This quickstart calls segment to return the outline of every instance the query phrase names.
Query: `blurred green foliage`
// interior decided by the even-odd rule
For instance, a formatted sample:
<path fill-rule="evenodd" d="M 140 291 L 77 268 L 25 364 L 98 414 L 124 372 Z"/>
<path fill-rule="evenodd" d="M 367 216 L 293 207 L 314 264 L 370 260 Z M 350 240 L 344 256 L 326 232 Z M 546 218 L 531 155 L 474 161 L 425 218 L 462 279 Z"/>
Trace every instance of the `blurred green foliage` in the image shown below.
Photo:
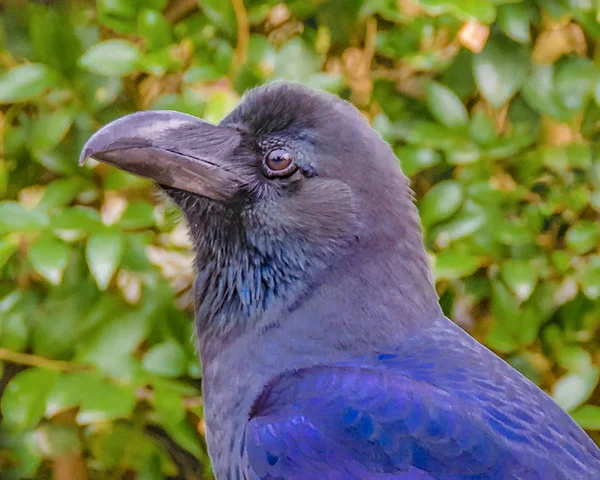
<path fill-rule="evenodd" d="M 285 2 L 262 0 L 119 0 L 32 2 L 12 0 L 0 8 L 0 378 L 0 469 L 3 478 L 211 478 L 203 440 L 200 368 L 194 349 L 191 316 L 192 255 L 185 229 L 173 207 L 163 205 L 148 182 L 103 165 L 77 166 L 78 152 L 87 138 L 101 125 L 121 115 L 140 109 L 177 109 L 216 122 L 232 109 L 245 89 L 275 79 L 295 80 L 351 99 L 394 148 L 415 189 L 444 311 L 552 395 L 597 441 L 600 422 L 599 358 L 600 354 L 600 3 L 590 0 L 297 0 Z"/>

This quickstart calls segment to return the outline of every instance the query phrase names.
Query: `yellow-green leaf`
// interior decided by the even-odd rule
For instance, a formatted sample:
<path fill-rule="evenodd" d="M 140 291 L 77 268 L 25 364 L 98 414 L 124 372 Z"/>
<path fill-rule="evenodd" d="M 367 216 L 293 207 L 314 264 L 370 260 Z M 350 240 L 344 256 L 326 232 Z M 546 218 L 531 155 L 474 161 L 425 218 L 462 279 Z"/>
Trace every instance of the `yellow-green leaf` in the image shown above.
<path fill-rule="evenodd" d="M 98 286 L 102 290 L 106 290 L 110 282 L 120 263 L 123 252 L 123 239 L 119 230 L 108 228 L 92 234 L 88 240 L 87 244 L 86 253 L 87 261 L 91 272 L 95 279 Z"/>
<path fill-rule="evenodd" d="M 481 94 L 495 107 L 500 107 L 512 97 L 525 82 L 529 68 L 529 53 L 526 48 L 514 42 L 501 34 L 491 36 L 483 51 L 474 57 L 474 75 Z"/>
<path fill-rule="evenodd" d="M 30 64 L 25 63 L 12 69 L 0 76 L 0 104 L 23 102 L 39 95 L 49 88 L 56 85 L 58 81 L 58 75 L 49 67 L 45 65 L 36 63 Z"/>
<path fill-rule="evenodd" d="M 456 127 L 466 125 L 468 121 L 468 114 L 466 108 L 463 104 L 458 96 L 448 87 L 437 82 L 432 81 L 428 84 L 426 97 L 427 105 L 432 115 L 441 123 L 449 127 Z"/>
<path fill-rule="evenodd" d="M 9 383 L 5 390 L 1 400 L 1 406 L 3 418 L 3 425 L 13 430 L 23 431 L 28 428 L 34 427 L 44 415 L 47 395 L 56 380 L 57 374 L 52 370 L 40 368 L 32 368 L 24 371 L 16 375 Z"/>
<path fill-rule="evenodd" d="M 29 249 L 28 253 L 30 262 L 35 269 L 52 284 L 57 285 L 61 283 L 63 274 L 67 264 L 69 248 L 65 243 L 48 234 L 44 234 L 38 238 L 34 244 Z"/>
<path fill-rule="evenodd" d="M 462 204 L 464 199 L 464 193 L 460 184 L 455 181 L 450 180 L 441 182 L 431 189 L 425 196 L 420 203 L 419 208 L 423 225 L 431 225 L 441 221 L 447 219 L 456 213 Z"/>
<path fill-rule="evenodd" d="M 130 74 L 137 70 L 142 59 L 142 55 L 138 48 L 133 44 L 125 40 L 109 40 L 93 45 L 79 60 L 80 66 L 96 74 L 111 77 L 122 77 Z"/>

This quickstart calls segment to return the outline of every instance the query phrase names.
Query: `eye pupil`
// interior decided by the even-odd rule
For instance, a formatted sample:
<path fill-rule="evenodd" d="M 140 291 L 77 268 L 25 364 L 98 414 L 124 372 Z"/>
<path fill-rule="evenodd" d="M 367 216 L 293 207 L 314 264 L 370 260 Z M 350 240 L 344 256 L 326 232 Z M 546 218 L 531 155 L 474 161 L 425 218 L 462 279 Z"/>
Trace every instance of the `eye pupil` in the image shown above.
<path fill-rule="evenodd" d="M 283 149 L 275 149 L 268 153 L 265 161 L 266 167 L 270 170 L 274 172 L 281 172 L 287 169 L 292 165 L 294 160 L 291 154 L 287 151 Z"/>

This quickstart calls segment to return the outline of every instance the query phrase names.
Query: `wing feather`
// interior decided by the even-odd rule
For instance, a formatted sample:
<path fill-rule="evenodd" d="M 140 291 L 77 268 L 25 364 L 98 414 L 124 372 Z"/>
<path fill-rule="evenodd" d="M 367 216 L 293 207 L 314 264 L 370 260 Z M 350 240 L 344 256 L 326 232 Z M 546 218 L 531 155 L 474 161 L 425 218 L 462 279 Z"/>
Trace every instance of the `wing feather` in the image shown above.
<path fill-rule="evenodd" d="M 312 367 L 284 374 L 270 383 L 255 404 L 246 431 L 247 460 L 255 478 L 268 479 L 434 479 L 439 480 L 480 479 L 534 479 L 600 478 L 600 459 L 597 448 L 582 430 L 545 394 L 485 348 L 459 335 L 456 339 L 446 338 L 443 344 L 417 342 L 402 351 L 355 358 L 347 362 Z"/>

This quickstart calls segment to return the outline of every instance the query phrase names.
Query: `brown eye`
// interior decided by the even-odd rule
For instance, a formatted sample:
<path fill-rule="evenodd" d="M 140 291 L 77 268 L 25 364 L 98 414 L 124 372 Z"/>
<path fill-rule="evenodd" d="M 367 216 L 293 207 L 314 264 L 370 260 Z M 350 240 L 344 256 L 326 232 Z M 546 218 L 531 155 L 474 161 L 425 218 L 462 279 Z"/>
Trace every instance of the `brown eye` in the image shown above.
<path fill-rule="evenodd" d="M 295 169 L 294 158 L 288 151 L 279 148 L 271 151 L 265 156 L 265 165 L 267 172 L 270 176 L 286 176 L 292 173 Z"/>

